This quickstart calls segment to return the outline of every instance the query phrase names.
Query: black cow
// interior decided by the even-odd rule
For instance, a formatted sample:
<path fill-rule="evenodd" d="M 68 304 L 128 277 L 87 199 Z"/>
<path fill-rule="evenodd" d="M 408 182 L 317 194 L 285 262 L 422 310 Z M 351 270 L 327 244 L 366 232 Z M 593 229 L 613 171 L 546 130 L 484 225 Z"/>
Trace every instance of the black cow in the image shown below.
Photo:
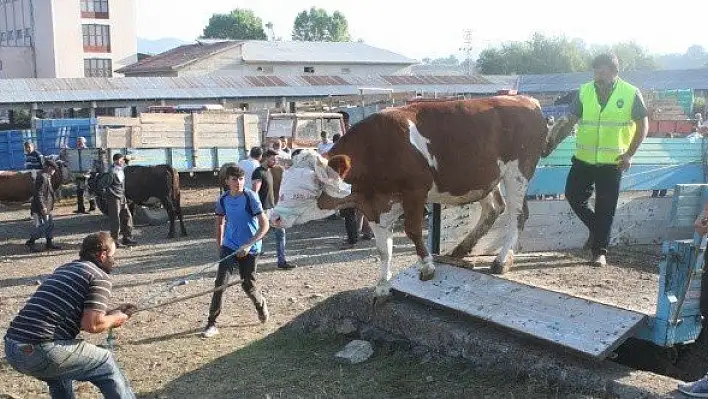
<path fill-rule="evenodd" d="M 158 198 L 167 212 L 170 222 L 168 238 L 174 238 L 175 230 L 175 217 L 179 218 L 182 237 L 187 235 L 181 208 L 179 175 L 176 169 L 168 165 L 163 164 L 152 166 L 126 166 L 124 170 L 125 176 L 125 191 L 131 213 L 134 213 L 135 205 L 144 205 L 151 197 Z M 100 191 L 96 193 L 98 207 L 105 214 L 105 202 Z"/>

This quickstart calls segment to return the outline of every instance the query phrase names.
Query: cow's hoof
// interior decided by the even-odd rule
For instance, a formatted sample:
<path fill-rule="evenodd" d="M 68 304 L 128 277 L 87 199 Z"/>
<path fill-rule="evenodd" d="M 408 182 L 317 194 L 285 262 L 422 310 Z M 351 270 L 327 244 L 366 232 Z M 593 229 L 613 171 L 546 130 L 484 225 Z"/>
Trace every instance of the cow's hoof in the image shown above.
<path fill-rule="evenodd" d="M 492 264 L 491 269 L 491 273 L 496 274 L 502 275 L 508 271 L 510 267 L 512 262 L 508 262 L 504 263 L 496 259 L 495 259 Z"/>
<path fill-rule="evenodd" d="M 188 236 L 187 232 L 185 231 L 184 230 L 181 234 L 181 236 L 185 237 Z"/>
<path fill-rule="evenodd" d="M 168 240 L 169 239 L 173 239 L 175 237 L 174 233 L 171 233 L 167 235 Z"/>
<path fill-rule="evenodd" d="M 433 279 L 435 274 L 435 270 L 433 269 L 421 269 L 419 273 L 419 279 L 422 281 L 428 281 Z"/>
<path fill-rule="evenodd" d="M 384 298 L 388 298 L 391 294 L 390 289 L 391 291 L 391 285 L 389 281 L 384 282 L 382 281 L 375 287 L 374 294 L 374 298 L 380 298 L 378 299 Z"/>

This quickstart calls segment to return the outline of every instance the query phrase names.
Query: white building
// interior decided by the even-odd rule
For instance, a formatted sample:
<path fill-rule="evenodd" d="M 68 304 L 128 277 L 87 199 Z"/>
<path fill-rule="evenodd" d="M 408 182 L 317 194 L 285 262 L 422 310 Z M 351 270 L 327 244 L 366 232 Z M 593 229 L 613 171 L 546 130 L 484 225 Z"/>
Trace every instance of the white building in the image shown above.
<path fill-rule="evenodd" d="M 274 76 L 283 77 L 296 76 L 311 77 L 314 84 L 326 84 L 316 77 L 344 78 L 348 76 L 393 75 L 408 74 L 411 65 L 418 62 L 397 53 L 356 42 L 286 42 L 264 41 L 221 41 L 217 42 L 201 42 L 180 46 L 116 71 L 131 77 L 149 76 L 153 77 L 214 76 Z"/>
<path fill-rule="evenodd" d="M 66 78 L 118 76 L 113 71 L 137 61 L 137 34 L 135 0 L 0 0 L 0 78 Z"/>

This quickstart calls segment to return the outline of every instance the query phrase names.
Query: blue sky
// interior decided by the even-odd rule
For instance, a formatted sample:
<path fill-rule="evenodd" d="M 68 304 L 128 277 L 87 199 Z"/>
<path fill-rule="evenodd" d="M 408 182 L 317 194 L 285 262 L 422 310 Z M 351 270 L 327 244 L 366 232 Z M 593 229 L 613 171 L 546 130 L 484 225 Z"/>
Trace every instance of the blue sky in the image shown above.
<path fill-rule="evenodd" d="M 362 39 L 368 44 L 394 51 L 412 58 L 439 57 L 460 53 L 465 29 L 471 30 L 475 52 L 504 41 L 527 39 L 535 30 L 550 35 L 564 35 L 569 38 L 579 38 L 590 44 L 605 44 L 621 41 L 633 40 L 655 53 L 683 52 L 692 44 L 699 44 L 708 49 L 707 4 L 700 1 L 662 2 L 655 8 L 646 3 L 599 0 L 586 2 L 552 1 L 462 1 L 440 0 L 433 1 L 365 0 L 351 1 L 303 0 L 201 0 L 197 1 L 175 0 L 137 0 L 138 37 L 150 39 L 170 37 L 191 41 L 198 37 L 212 14 L 227 12 L 234 8 L 250 8 L 265 22 L 273 22 L 276 34 L 289 41 L 293 21 L 297 13 L 312 6 L 321 7 L 330 12 L 338 10 L 348 18 L 350 32 L 354 39 Z"/>

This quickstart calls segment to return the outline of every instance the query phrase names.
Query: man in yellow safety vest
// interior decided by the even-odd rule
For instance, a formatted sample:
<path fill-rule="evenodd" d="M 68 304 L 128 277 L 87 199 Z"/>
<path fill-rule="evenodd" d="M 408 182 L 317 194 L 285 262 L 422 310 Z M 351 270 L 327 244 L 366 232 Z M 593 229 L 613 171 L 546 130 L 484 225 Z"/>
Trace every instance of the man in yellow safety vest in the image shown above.
<path fill-rule="evenodd" d="M 593 266 L 604 266 L 607 262 L 606 258 L 611 229 L 619 195 L 622 172 L 628 170 L 632 163 L 632 159 L 648 132 L 648 112 L 641 94 L 638 89 L 618 77 L 619 65 L 617 57 L 613 54 L 605 53 L 597 56 L 593 61 L 594 80 L 582 85 L 570 107 L 569 126 L 578 123 L 576 138 L 576 149 L 566 184 L 565 194 L 570 206 L 589 230 L 589 237 L 584 247 L 591 250 Z M 596 197 L 594 209 L 590 208 L 588 202 L 593 192 L 593 185 Z"/>

